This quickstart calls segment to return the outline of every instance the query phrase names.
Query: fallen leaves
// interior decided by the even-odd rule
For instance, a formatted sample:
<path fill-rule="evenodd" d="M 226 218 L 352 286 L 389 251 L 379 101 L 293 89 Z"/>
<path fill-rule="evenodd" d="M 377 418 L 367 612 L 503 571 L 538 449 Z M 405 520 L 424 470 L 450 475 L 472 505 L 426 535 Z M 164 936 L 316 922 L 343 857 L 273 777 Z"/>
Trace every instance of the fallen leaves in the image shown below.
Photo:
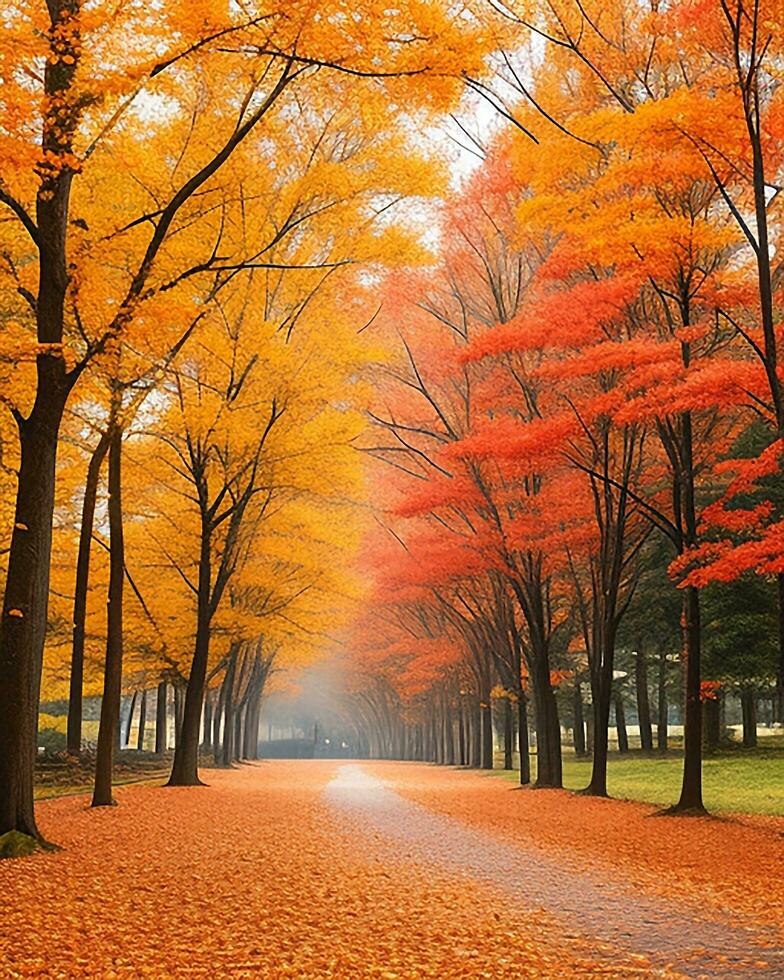
<path fill-rule="evenodd" d="M 477 773 L 430 767 L 424 779 L 422 767 L 378 762 L 369 765 L 369 771 L 393 787 L 401 795 L 430 809 L 516 842 L 529 842 L 560 858 L 566 869 L 591 870 L 609 879 L 620 878 L 647 893 L 698 905 L 703 915 L 731 914 L 738 924 L 776 929 L 784 936 L 784 884 L 780 875 L 784 864 L 784 818 L 760 816 L 730 818 L 654 817 L 657 808 L 644 804 L 579 796 L 564 791 L 511 788 L 509 782 Z"/>
<path fill-rule="evenodd" d="M 321 791 L 336 769 L 332 763 L 279 762 L 209 774 L 210 788 L 127 787 L 118 791 L 120 807 L 90 810 L 85 797 L 50 800 L 39 807 L 42 830 L 64 849 L 0 865 L 0 890 L 4 897 L 0 958 L 7 977 L 396 977 L 481 977 L 656 976 L 641 959 L 571 937 L 564 939 L 559 923 L 537 910 L 514 908 L 506 896 L 466 879 L 419 866 L 402 855 L 392 863 L 383 858 L 372 833 L 345 821 L 322 797 Z"/>

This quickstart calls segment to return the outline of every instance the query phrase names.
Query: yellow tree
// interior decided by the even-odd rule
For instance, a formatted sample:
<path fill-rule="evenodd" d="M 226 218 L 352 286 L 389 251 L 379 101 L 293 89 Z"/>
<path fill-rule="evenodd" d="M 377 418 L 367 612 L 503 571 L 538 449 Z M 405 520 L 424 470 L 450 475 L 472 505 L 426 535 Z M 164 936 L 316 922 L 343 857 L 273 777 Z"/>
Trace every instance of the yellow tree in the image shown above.
<path fill-rule="evenodd" d="M 359 95 L 364 79 L 387 79 L 389 95 L 399 103 L 442 104 L 455 95 L 457 67 L 465 61 L 476 65 L 481 55 L 474 24 L 446 5 L 408 1 L 391 9 L 379 3 L 360 19 L 347 15 L 343 4 L 324 0 L 315 18 L 311 3 L 271 3 L 262 7 L 174 3 L 154 11 L 145 3 L 83 5 L 79 0 L 52 0 L 45 7 L 21 0 L 6 11 L 3 47 L 3 157 L 6 164 L 0 183 L 0 202 L 12 222 L 9 271 L 12 293 L 28 304 L 23 312 L 34 362 L 26 375 L 28 395 L 12 406 L 20 441 L 20 466 L 2 620 L 0 709 L 5 720 L 0 741 L 0 833 L 12 829 L 37 834 L 32 805 L 34 739 L 46 618 L 57 437 L 67 398 L 91 360 L 124 336 L 147 303 L 182 280 L 184 273 L 226 269 L 205 226 L 201 251 L 183 258 L 179 232 L 215 215 L 213 196 L 224 164 L 297 89 L 310 100 L 329 101 L 326 73 L 353 78 Z M 138 158 L 150 153 L 140 186 L 132 167 L 120 171 L 128 179 L 118 180 L 117 161 Z M 205 89 L 205 80 L 221 81 Z"/>

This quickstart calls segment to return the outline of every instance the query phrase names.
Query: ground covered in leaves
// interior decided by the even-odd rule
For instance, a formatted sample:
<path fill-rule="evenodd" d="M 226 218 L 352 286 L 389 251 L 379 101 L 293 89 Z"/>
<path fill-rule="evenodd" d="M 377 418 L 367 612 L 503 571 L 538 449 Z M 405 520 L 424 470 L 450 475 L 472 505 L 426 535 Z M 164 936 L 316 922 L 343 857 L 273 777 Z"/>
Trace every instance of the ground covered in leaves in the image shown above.
<path fill-rule="evenodd" d="M 228 772 L 209 772 L 209 788 L 173 789 L 145 785 L 120 788 L 118 808 L 90 810 L 85 796 L 50 800 L 38 806 L 42 831 L 63 850 L 0 863 L 0 893 L 3 897 L 0 939 L 1 976 L 169 977 L 499 977 L 676 976 L 610 944 L 578 936 L 552 911 L 522 906 L 502 890 L 390 847 L 374 824 L 351 818 L 324 791 L 341 769 L 339 762 L 266 762 Z M 523 794 L 487 777 L 422 766 L 367 766 L 404 795 L 467 824 L 482 824 L 492 837 L 534 835 L 573 852 L 581 862 L 621 832 L 602 829 L 602 819 L 613 827 L 621 821 L 609 805 L 567 798 L 558 809 L 547 794 Z M 767 907 L 775 900 L 770 887 L 774 853 L 764 830 L 727 828 L 727 833 L 745 834 L 748 847 L 761 843 L 757 898 L 767 874 Z M 646 834 L 681 839 L 677 824 L 646 823 Z M 633 846 L 615 856 L 615 873 L 634 874 Z M 642 808 L 628 809 L 631 839 L 641 833 Z M 714 854 L 720 873 L 713 887 L 724 887 L 724 857 Z M 683 887 L 684 873 L 676 860 L 677 889 Z"/>
<path fill-rule="evenodd" d="M 405 798 L 520 845 L 532 845 L 554 855 L 576 873 L 590 871 L 609 881 L 626 881 L 650 895 L 696 903 L 703 913 L 727 914 L 750 927 L 761 925 L 784 938 L 784 816 L 746 815 L 698 818 L 666 816 L 655 805 L 586 797 L 563 791 L 514 787 L 494 774 L 431 767 L 425 780 L 418 765 L 373 762 L 366 768 Z"/>

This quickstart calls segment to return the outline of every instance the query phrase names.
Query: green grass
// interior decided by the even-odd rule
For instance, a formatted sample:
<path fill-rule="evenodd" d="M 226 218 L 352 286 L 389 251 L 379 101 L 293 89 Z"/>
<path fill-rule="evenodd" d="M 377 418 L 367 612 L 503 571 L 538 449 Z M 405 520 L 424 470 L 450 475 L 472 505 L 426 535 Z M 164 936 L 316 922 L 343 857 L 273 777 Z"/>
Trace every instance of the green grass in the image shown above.
<path fill-rule="evenodd" d="M 750 813 L 784 815 L 784 748 L 770 746 L 751 750 L 733 749 L 706 756 L 703 767 L 703 787 L 705 806 L 713 812 Z M 679 794 L 683 759 L 679 752 L 670 752 L 666 756 L 648 755 L 633 752 L 627 755 L 611 754 L 608 766 L 608 788 L 610 796 L 665 805 L 676 802 Z M 589 781 L 591 762 L 565 753 L 563 763 L 564 787 L 575 790 L 585 787 Z M 501 772 L 506 778 L 519 779 L 518 772 Z M 535 758 L 531 759 L 535 775 Z"/>

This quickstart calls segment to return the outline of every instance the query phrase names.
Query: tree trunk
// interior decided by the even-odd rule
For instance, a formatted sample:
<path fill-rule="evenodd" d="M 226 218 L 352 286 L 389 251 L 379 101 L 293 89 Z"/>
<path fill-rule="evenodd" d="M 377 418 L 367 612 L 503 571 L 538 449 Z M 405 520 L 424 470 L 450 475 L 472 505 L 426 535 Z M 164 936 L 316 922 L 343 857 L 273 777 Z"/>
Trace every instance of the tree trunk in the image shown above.
<path fill-rule="evenodd" d="M 481 768 L 492 771 L 494 762 L 493 755 L 493 732 L 492 709 L 489 693 L 482 699 L 480 720 L 481 726 Z"/>
<path fill-rule="evenodd" d="M 183 712 L 183 700 L 181 687 L 176 682 L 173 686 L 173 711 L 175 726 L 175 747 L 179 743 L 181 736 Z"/>
<path fill-rule="evenodd" d="M 202 742 L 201 747 L 204 752 L 212 752 L 212 730 L 213 708 L 213 695 L 208 691 L 205 696 L 203 712 Z"/>
<path fill-rule="evenodd" d="M 167 749 L 167 685 L 165 680 L 161 680 L 157 687 L 156 712 L 155 745 L 155 753 L 161 755 L 165 753 Z"/>
<path fill-rule="evenodd" d="M 449 766 L 455 766 L 455 760 L 454 723 L 451 706 L 448 699 L 445 698 L 444 705 L 444 726 L 445 748 L 445 764 Z"/>
<path fill-rule="evenodd" d="M 242 757 L 243 743 L 243 726 L 244 710 L 241 706 L 235 713 L 233 742 L 232 761 L 240 761 Z"/>
<path fill-rule="evenodd" d="M 665 651 L 660 651 L 658 669 L 658 692 L 657 715 L 657 748 L 660 753 L 666 753 L 668 749 L 668 714 L 669 708 L 667 694 L 667 663 Z"/>
<path fill-rule="evenodd" d="M 252 731 L 252 751 L 251 758 L 255 760 L 259 759 L 259 733 L 261 710 L 261 697 L 260 695 L 254 709 L 254 721 Z"/>
<path fill-rule="evenodd" d="M 754 748 L 757 744 L 757 707 L 756 703 L 757 699 L 756 690 L 752 687 L 745 687 L 740 691 L 740 696 L 742 712 L 742 730 L 743 746 L 747 748 Z"/>
<path fill-rule="evenodd" d="M 481 699 L 478 695 L 474 703 L 471 721 L 471 768 L 481 768 L 482 762 L 482 718 L 483 710 L 481 706 Z"/>
<path fill-rule="evenodd" d="M 197 626 L 194 653 L 186 691 L 181 734 L 176 745 L 171 775 L 167 785 L 172 786 L 203 785 L 198 774 L 199 727 L 209 658 L 211 620 L 212 616 L 211 541 L 208 519 L 204 517 L 202 522 L 200 549 L 198 590 Z M 226 731 L 224 739 L 229 735 Z"/>
<path fill-rule="evenodd" d="M 701 671 L 700 655 L 701 649 L 699 591 L 691 586 L 683 589 L 683 621 L 685 668 L 684 753 L 683 779 L 680 797 L 674 809 L 677 812 L 705 812 L 702 796 L 702 726 Z"/>
<path fill-rule="evenodd" d="M 212 748 L 213 758 L 216 765 L 220 765 L 221 741 L 221 724 L 225 709 L 226 685 L 226 679 L 224 675 L 224 679 L 219 690 L 216 702 L 213 719 L 213 725 Z"/>
<path fill-rule="evenodd" d="M 513 758 L 514 738 L 512 705 L 509 697 L 504 697 L 503 702 L 504 706 L 503 711 L 504 745 L 504 770 L 513 770 Z"/>
<path fill-rule="evenodd" d="M 532 684 L 536 717 L 535 722 L 537 742 L 537 773 L 536 786 L 560 788 L 562 784 L 562 773 L 560 735 L 560 729 L 557 706 L 550 679 L 549 658 L 540 655 L 531 658 L 529 665 L 529 672 Z"/>
<path fill-rule="evenodd" d="M 21 455 L 13 531 L 8 562 L 0 644 L 0 752 L 0 835 L 12 829 L 38 837 L 33 804 L 33 777 L 36 753 L 38 710 L 48 603 L 57 438 L 66 395 L 51 383 L 39 388 L 33 413 L 19 424 Z M 37 360 L 56 361 L 48 352 Z M 39 378 L 49 373 L 39 364 Z"/>
<path fill-rule="evenodd" d="M 223 723 L 223 737 L 220 756 L 220 764 L 225 767 L 230 767 L 234 752 L 235 720 L 234 683 L 236 674 L 237 656 L 238 651 L 234 648 L 230 656 L 224 680 Z"/>
<path fill-rule="evenodd" d="M 778 610 L 778 660 L 776 674 L 776 687 L 774 703 L 774 721 L 784 725 L 784 573 L 778 573 L 777 578 Z"/>
<path fill-rule="evenodd" d="M 258 724 L 258 700 L 254 697 L 247 707 L 247 715 L 245 729 L 245 757 L 250 760 L 255 760 L 257 756 Z"/>
<path fill-rule="evenodd" d="M 147 690 L 143 688 L 141 698 L 139 724 L 137 739 L 137 751 L 144 751 L 144 746 L 146 731 L 147 703 Z"/>
<path fill-rule="evenodd" d="M 70 192 L 74 172 L 70 163 L 81 110 L 69 93 L 80 59 L 77 0 L 51 0 L 48 5 L 51 28 L 48 34 L 49 56 L 43 60 L 44 90 L 41 146 L 48 166 L 42 172 L 36 196 L 36 243 L 38 251 L 38 291 L 36 305 L 36 336 L 39 344 L 52 345 L 36 354 L 36 391 L 29 417 L 17 415 L 20 455 L 13 530 L 8 558 L 0 637 L 0 835 L 13 830 L 38 837 L 33 800 L 33 788 L 41 675 L 47 619 L 58 434 L 68 394 L 77 377 L 68 371 L 58 345 L 62 343 L 65 301 L 69 280 L 66 249 Z"/>
<path fill-rule="evenodd" d="M 639 644 L 635 657 L 635 676 L 637 709 L 640 732 L 641 746 L 642 751 L 650 753 L 653 749 L 653 742 L 651 716 L 648 688 L 647 659 L 644 650 Z"/>
<path fill-rule="evenodd" d="M 97 493 L 102 465 L 109 447 L 109 435 L 106 431 L 101 436 L 90 458 L 85 483 L 75 579 L 69 700 L 67 724 L 67 752 L 72 755 L 78 755 L 81 750 L 85 633 L 86 625 L 86 605 L 89 587 L 89 575 L 92 539 Z"/>
<path fill-rule="evenodd" d="M 612 673 L 606 670 L 596 669 L 592 682 L 593 750 L 591 779 L 584 792 L 587 795 L 606 797 L 608 795 L 607 786 L 608 737 L 610 707 L 612 696 Z"/>
<path fill-rule="evenodd" d="M 528 785 L 531 781 L 530 758 L 530 750 L 528 730 L 527 698 L 525 693 L 521 688 L 518 692 L 518 748 L 520 759 L 520 785 Z"/>
<path fill-rule="evenodd" d="M 115 737 L 118 730 L 121 694 L 123 643 L 123 623 L 124 549 L 121 485 L 122 428 L 114 423 L 110 437 L 108 472 L 108 506 L 110 545 L 110 573 L 108 593 L 107 634 L 103 692 L 97 746 L 94 792 L 92 802 L 93 807 L 113 805 L 112 778 Z"/>
<path fill-rule="evenodd" d="M 458 738 L 459 766 L 467 766 L 467 754 L 466 749 L 467 745 L 466 734 L 466 722 L 465 699 L 461 696 L 458 719 Z"/>
<path fill-rule="evenodd" d="M 704 746 L 706 751 L 711 752 L 716 751 L 720 745 L 721 735 L 721 705 L 719 697 L 707 697 L 703 703 L 703 724 Z"/>
<path fill-rule="evenodd" d="M 127 714 L 124 709 L 131 707 L 131 698 L 122 696 L 121 693 L 118 715 L 118 720 L 114 735 L 115 735 L 114 750 L 115 754 L 119 752 L 124 746 L 125 732 Z"/>
<path fill-rule="evenodd" d="M 625 710 L 622 692 L 617 684 L 614 693 L 614 702 L 616 726 L 618 745 L 618 750 L 620 754 L 626 754 L 629 750 L 629 745 L 625 714 Z"/>
<path fill-rule="evenodd" d="M 586 754 L 586 737 L 581 684 L 577 682 L 574 687 L 573 696 L 574 733 L 573 738 L 576 757 L 584 757 Z"/>
<path fill-rule="evenodd" d="M 134 689 L 130 702 L 128 714 L 126 720 L 126 724 L 125 731 L 121 747 L 127 747 L 130 745 L 130 741 L 133 718 L 138 697 L 138 692 Z"/>
<path fill-rule="evenodd" d="M 444 760 L 443 751 L 444 746 L 443 739 L 443 725 L 437 702 L 434 701 L 431 705 L 431 712 L 430 723 L 432 731 L 432 736 L 434 745 L 435 761 L 437 765 L 442 765 Z"/>
<path fill-rule="evenodd" d="M 244 758 L 251 760 L 255 760 L 257 756 L 258 724 L 259 719 L 258 712 L 258 698 L 252 697 L 246 708 L 246 716 L 244 734 Z"/>

